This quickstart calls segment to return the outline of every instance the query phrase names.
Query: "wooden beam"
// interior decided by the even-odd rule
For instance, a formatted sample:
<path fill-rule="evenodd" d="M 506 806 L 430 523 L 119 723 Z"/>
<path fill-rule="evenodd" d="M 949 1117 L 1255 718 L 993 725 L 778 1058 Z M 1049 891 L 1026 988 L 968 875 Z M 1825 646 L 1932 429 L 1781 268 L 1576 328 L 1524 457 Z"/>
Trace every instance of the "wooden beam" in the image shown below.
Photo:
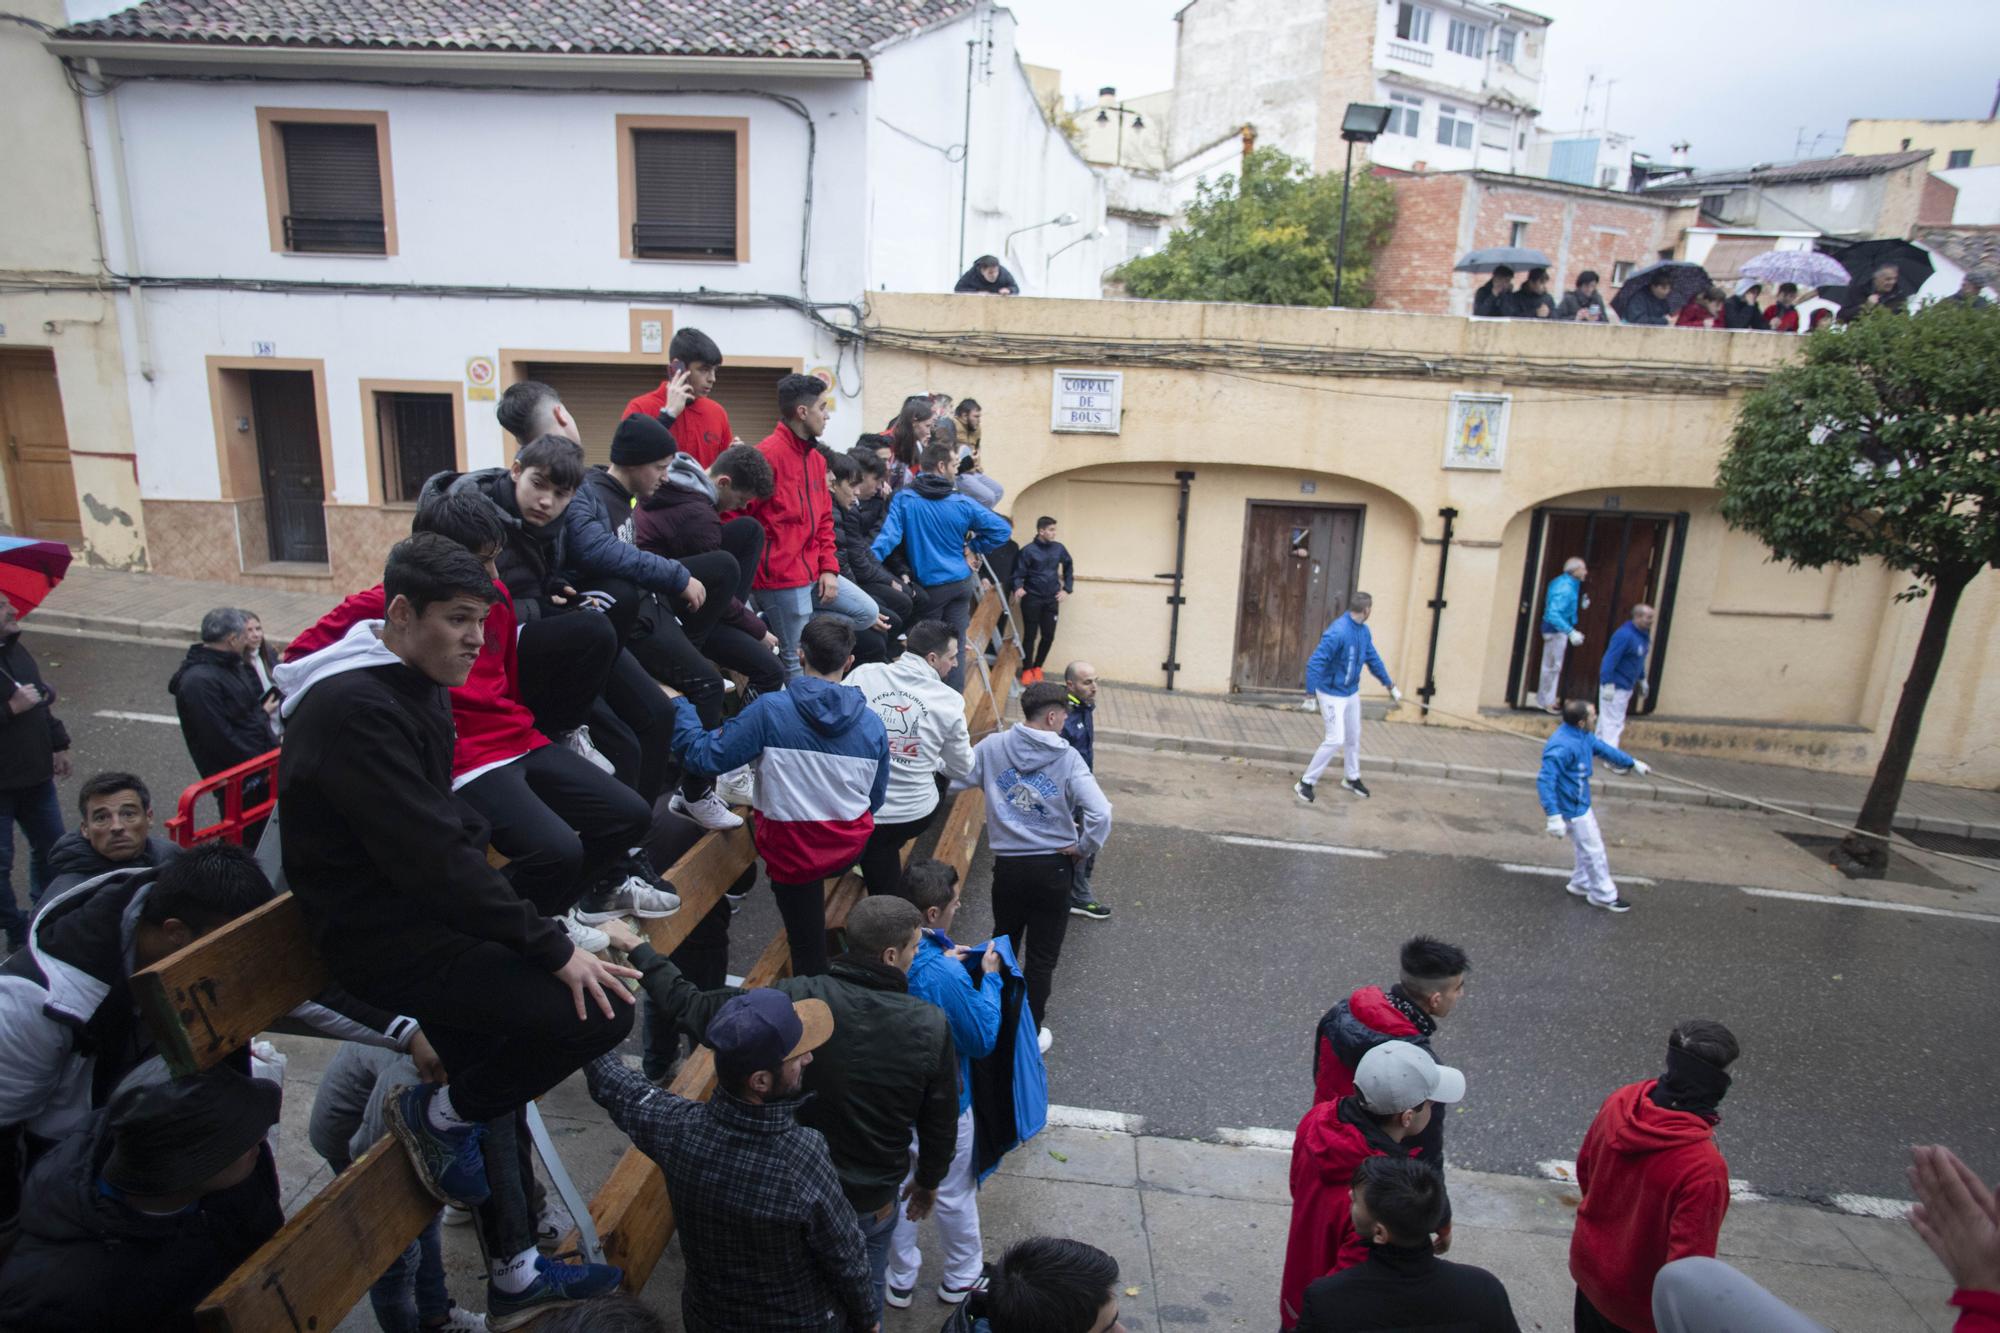
<path fill-rule="evenodd" d="M 217 1063 L 328 985 L 327 971 L 311 945 L 300 906 L 289 892 L 195 941 L 133 976 L 132 985 L 141 1013 L 169 1068 L 177 1075 L 191 1074 Z"/>
<path fill-rule="evenodd" d="M 659 953 L 671 954 L 756 858 L 749 821 L 736 829 L 709 832 L 675 863 L 661 872 L 681 898 L 682 908 L 669 918 L 638 919 L 638 928 Z"/>

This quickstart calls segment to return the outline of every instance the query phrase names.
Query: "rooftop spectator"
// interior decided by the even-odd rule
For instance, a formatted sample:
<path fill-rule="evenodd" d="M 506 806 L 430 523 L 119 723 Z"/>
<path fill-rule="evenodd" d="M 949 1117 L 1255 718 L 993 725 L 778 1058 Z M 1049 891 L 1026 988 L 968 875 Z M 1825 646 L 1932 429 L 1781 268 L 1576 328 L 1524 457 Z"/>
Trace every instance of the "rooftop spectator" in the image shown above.
<path fill-rule="evenodd" d="M 1645 289 L 1637 292 L 1626 302 L 1623 319 L 1626 324 L 1649 326 L 1665 326 L 1671 323 L 1676 312 L 1670 308 L 1669 300 L 1674 284 L 1672 273 L 1664 270 L 1654 274 Z"/>
<path fill-rule="evenodd" d="M 1593 270 L 1585 270 L 1578 275 L 1575 286 L 1558 304 L 1554 316 L 1556 320 L 1597 323 L 1608 322 L 1605 303 L 1599 291 L 1599 274 Z"/>
<path fill-rule="evenodd" d="M 1012 274 L 1003 266 L 998 258 L 992 255 L 983 255 L 974 260 L 972 265 L 957 281 L 953 292 L 1009 296 L 1018 294 L 1019 284 Z"/>
<path fill-rule="evenodd" d="M 1761 305 L 1762 283 L 1752 280 L 1739 281 L 1737 292 L 1725 301 L 1722 326 L 1731 329 L 1766 330 L 1769 326 L 1769 316 Z"/>
<path fill-rule="evenodd" d="M 1515 272 L 1509 265 L 1501 264 L 1493 269 L 1488 281 L 1475 290 L 1472 314 L 1477 317 L 1503 317 L 1510 313 L 1510 298 L 1513 291 Z"/>
<path fill-rule="evenodd" d="M 1719 329 L 1725 327 L 1724 318 L 1725 294 L 1719 285 L 1711 285 L 1694 296 L 1680 311 L 1674 322 L 1676 327 L 1710 328 Z"/>
<path fill-rule="evenodd" d="M 1795 283 L 1785 282 L 1777 287 L 1773 306 L 1766 313 L 1766 328 L 1771 331 L 1786 333 L 1798 333 L 1800 328 L 1798 305 L 1799 289 Z"/>
<path fill-rule="evenodd" d="M 1510 294 L 1510 298 L 1505 304 L 1507 312 L 1514 318 L 1549 319 L 1554 316 L 1555 300 L 1549 295 L 1550 275 L 1546 268 L 1537 267 L 1530 270 L 1520 290 Z"/>

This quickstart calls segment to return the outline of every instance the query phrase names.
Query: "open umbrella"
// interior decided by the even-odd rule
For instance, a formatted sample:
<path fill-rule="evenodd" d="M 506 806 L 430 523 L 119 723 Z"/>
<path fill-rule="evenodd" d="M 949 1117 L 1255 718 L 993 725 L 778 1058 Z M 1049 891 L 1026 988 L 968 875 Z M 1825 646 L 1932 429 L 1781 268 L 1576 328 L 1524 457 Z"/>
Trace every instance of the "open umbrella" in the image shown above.
<path fill-rule="evenodd" d="M 1865 298 L 1876 270 L 1885 265 L 1896 267 L 1900 276 L 1895 293 L 1905 299 L 1914 294 L 1933 275 L 1934 267 L 1930 254 L 1910 241 L 1894 238 L 1857 242 L 1840 250 L 1835 257 L 1851 278 L 1850 291 Z"/>
<path fill-rule="evenodd" d="M 70 548 L 63 543 L 12 536 L 0 536 L 0 591 L 12 604 L 18 614 L 24 616 L 36 608 L 62 579 L 72 559 Z"/>
<path fill-rule="evenodd" d="M 1472 250 L 1460 259 L 1455 266 L 1454 271 L 1465 272 L 1489 272 L 1502 265 L 1521 271 L 1537 267 L 1548 268 L 1552 262 L 1543 252 L 1525 247 L 1503 246 Z"/>
<path fill-rule="evenodd" d="M 1623 319 L 1628 319 L 1627 308 L 1633 296 L 1646 290 L 1657 275 L 1663 272 L 1671 276 L 1674 284 L 1667 297 L 1667 305 L 1670 312 L 1677 313 L 1697 294 L 1711 285 L 1711 280 L 1705 268 L 1691 262 L 1667 260 L 1658 262 L 1629 274 L 1612 300 L 1612 309 Z"/>
<path fill-rule="evenodd" d="M 1820 289 L 1830 286 L 1845 286 L 1850 279 L 1847 271 L 1833 256 L 1813 250 L 1771 250 L 1758 255 L 1742 264 L 1739 270 L 1740 276 L 1774 284 L 1793 283 L 1801 289 Z"/>

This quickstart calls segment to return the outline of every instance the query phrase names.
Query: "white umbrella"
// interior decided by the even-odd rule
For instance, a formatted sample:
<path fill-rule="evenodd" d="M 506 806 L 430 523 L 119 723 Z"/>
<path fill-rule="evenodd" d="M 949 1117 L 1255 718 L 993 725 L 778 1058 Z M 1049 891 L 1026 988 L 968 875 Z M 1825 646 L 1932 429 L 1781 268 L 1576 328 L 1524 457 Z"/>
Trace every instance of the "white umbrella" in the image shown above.
<path fill-rule="evenodd" d="M 1815 289 L 1825 286 L 1845 287 L 1851 280 L 1846 268 L 1832 256 L 1813 250 L 1773 250 L 1758 255 L 1742 264 L 1739 270 L 1740 276 L 1772 283 L 1793 283 L 1802 289 Z"/>

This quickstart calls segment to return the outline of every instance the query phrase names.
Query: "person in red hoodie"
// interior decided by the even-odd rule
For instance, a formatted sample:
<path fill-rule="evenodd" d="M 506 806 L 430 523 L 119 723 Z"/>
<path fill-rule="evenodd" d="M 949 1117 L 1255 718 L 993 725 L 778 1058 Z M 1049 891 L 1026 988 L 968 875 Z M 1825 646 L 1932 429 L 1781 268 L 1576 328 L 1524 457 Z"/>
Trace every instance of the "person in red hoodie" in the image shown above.
<path fill-rule="evenodd" d="M 1352 1217 L 1352 1184 L 1358 1163 L 1371 1156 L 1416 1156 L 1414 1141 L 1435 1114 L 1435 1106 L 1459 1102 L 1467 1091 L 1463 1073 L 1437 1064 L 1428 1051 L 1408 1041 L 1386 1040 L 1361 1056 L 1354 1073 L 1355 1093 L 1314 1106 L 1301 1121 L 1295 1135 L 1290 1172 L 1293 1206 L 1281 1287 L 1281 1326 L 1291 1330 L 1300 1320 L 1305 1290 L 1315 1280 L 1366 1260 L 1367 1242 L 1355 1229 Z"/>
<path fill-rule="evenodd" d="M 1721 287 L 1712 285 L 1692 298 L 1680 311 L 1675 322 L 1676 327 L 1724 328 L 1723 308 L 1727 297 Z"/>
<path fill-rule="evenodd" d="M 670 374 L 655 390 L 628 401 L 623 417 L 641 414 L 657 417 L 671 431 L 679 450 L 694 457 L 706 469 L 734 442 L 727 411 L 711 397 L 723 356 L 715 341 L 697 328 L 678 329 L 669 344 Z"/>
<path fill-rule="evenodd" d="M 1729 1198 L 1728 1167 L 1712 1136 L 1731 1077 L 1726 1071 L 1739 1055 L 1738 1041 L 1722 1023 L 1700 1019 L 1680 1022 L 1670 1035 L 1665 1070 L 1658 1078 L 1621 1087 L 1605 1100 L 1587 1133 L 1575 1169 L 1582 1196 L 1570 1249 L 1570 1271 L 1577 1284 L 1574 1325 L 1578 1333 L 1655 1333 L 1651 1292 L 1663 1265 L 1687 1256 L 1713 1257 Z"/>
<path fill-rule="evenodd" d="M 765 548 L 753 585 L 758 606 L 779 642 L 779 653 L 789 678 L 797 679 L 801 672 L 798 657 L 799 635 L 808 621 L 840 593 L 831 496 L 825 463 L 814 446 L 828 420 L 823 400 L 828 385 L 817 377 L 795 374 L 782 378 L 777 387 L 779 422 L 758 448 L 773 469 L 774 489 L 768 497 L 753 502 L 747 510 L 765 528 Z"/>

